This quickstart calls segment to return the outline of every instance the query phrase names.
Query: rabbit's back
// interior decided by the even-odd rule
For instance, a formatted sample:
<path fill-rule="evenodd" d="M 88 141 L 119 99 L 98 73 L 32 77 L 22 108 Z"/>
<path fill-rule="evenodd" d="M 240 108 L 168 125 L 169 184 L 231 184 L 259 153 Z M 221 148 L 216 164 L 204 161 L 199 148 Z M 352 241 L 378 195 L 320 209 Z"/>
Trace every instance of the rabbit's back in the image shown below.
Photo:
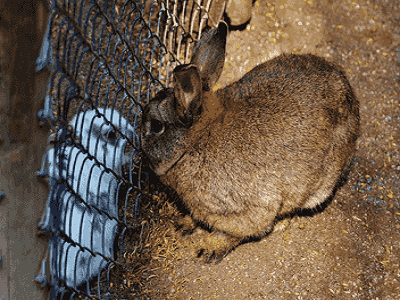
<path fill-rule="evenodd" d="M 324 59 L 313 55 L 297 55 L 291 54 L 280 56 L 255 68 L 237 82 L 216 93 L 217 97 L 226 110 L 226 115 L 230 118 L 230 123 L 225 125 L 223 130 L 231 132 L 230 136 L 237 134 L 234 139 L 244 139 L 240 136 L 248 136 L 248 140 L 254 140 L 258 134 L 266 149 L 270 151 L 275 149 L 281 154 L 289 152 L 299 156 L 314 153 L 313 160 L 325 157 L 333 142 L 347 141 L 351 144 L 355 143 L 359 129 L 359 104 L 342 70 Z"/>
<path fill-rule="evenodd" d="M 222 101 L 226 109 L 233 108 L 235 104 L 244 102 L 251 106 L 268 107 L 268 111 L 272 114 L 285 112 L 291 114 L 303 113 L 306 117 L 323 109 L 325 113 L 330 113 L 333 122 L 337 121 L 336 117 L 346 117 L 348 112 L 354 115 L 358 113 L 358 104 L 343 71 L 338 67 L 328 62 L 323 58 L 309 54 L 303 55 L 283 54 L 256 67 L 238 81 L 217 92 L 218 96 Z M 341 115 L 336 114 L 340 106 L 344 106 Z"/>

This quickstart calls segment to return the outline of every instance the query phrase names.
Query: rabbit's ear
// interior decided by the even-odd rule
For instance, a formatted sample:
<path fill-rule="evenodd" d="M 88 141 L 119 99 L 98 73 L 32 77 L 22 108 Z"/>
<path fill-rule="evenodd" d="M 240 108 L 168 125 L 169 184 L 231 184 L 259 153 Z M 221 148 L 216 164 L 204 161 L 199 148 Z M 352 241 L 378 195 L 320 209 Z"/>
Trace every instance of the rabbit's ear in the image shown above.
<path fill-rule="evenodd" d="M 201 37 L 194 49 L 192 55 L 191 64 L 196 65 L 200 73 L 204 90 L 210 90 L 214 85 L 222 73 L 225 57 L 226 40 L 228 31 L 227 23 L 220 22 L 217 28 L 211 30 Z"/>
<path fill-rule="evenodd" d="M 184 124 L 191 124 L 195 117 L 199 116 L 201 112 L 201 107 L 202 85 L 200 76 L 197 67 L 190 64 L 177 66 L 174 70 L 174 90 L 176 105 L 176 114 L 180 121 Z"/>

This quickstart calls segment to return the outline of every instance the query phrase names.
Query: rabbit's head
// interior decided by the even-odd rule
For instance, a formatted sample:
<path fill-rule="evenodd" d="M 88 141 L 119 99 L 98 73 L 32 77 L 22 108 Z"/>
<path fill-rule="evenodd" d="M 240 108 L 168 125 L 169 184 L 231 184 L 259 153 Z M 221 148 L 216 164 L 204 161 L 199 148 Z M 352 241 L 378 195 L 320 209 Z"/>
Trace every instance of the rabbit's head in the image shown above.
<path fill-rule="evenodd" d="M 174 88 L 164 89 L 155 96 L 144 109 L 142 117 L 141 136 L 142 148 L 144 152 L 149 158 L 152 168 L 157 175 L 163 175 L 182 157 L 186 150 L 187 146 L 187 132 L 202 116 L 203 110 L 203 93 L 208 93 L 218 79 L 222 72 L 225 56 L 225 50 L 227 31 L 227 25 L 221 21 L 217 28 L 211 30 L 205 34 L 195 46 L 190 64 L 179 65 L 173 70 Z"/>

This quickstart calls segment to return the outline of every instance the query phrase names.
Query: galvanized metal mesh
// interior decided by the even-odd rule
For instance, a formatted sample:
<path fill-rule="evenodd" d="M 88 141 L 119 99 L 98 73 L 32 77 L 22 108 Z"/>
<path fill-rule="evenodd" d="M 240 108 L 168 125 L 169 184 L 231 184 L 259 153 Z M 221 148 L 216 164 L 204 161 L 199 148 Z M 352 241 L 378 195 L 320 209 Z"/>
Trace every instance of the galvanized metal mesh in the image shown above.
<path fill-rule="evenodd" d="M 123 236 L 143 201 L 143 178 L 137 131 L 142 107 L 158 90 L 169 85 L 173 68 L 178 64 L 189 61 L 192 47 L 206 26 L 213 26 L 216 20 L 208 19 L 212 1 L 174 1 L 152 0 L 143 1 L 49 0 L 50 10 L 49 30 L 45 40 L 40 66 L 48 65 L 52 71 L 43 116 L 53 120 L 49 148 L 39 175 L 49 177 L 50 189 L 47 208 L 41 226 L 44 232 L 50 233 L 49 255 L 43 266 L 43 272 L 38 278 L 43 284 L 50 283 L 52 290 L 52 298 L 97 297 L 103 299 L 114 295 L 109 286 L 110 269 L 117 264 L 115 258 L 117 249 L 122 249 Z"/>

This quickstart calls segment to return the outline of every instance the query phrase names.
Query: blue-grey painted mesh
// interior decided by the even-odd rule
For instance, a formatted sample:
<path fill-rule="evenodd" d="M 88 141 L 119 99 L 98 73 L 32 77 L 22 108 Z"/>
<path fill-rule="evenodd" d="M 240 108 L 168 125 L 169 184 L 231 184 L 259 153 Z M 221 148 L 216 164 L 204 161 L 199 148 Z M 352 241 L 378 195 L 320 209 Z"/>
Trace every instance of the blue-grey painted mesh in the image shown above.
<path fill-rule="evenodd" d="M 50 189 L 46 211 L 40 226 L 50 236 L 48 257 L 44 260 L 42 273 L 36 278 L 44 284 L 50 284 L 52 298 L 73 298 L 78 295 L 102 298 L 112 297 L 112 291 L 108 288 L 110 270 L 115 263 L 116 250 L 122 248 L 123 235 L 129 226 L 127 219 L 136 217 L 139 207 L 145 199 L 142 189 L 143 175 L 141 171 L 140 145 L 137 133 L 142 107 L 160 89 L 170 85 L 172 69 L 178 64 L 189 61 L 191 49 L 206 25 L 211 1 L 203 1 L 199 4 L 192 1 L 167 1 L 148 0 L 144 3 L 140 1 L 48 0 L 50 7 L 49 29 L 44 40 L 41 56 L 37 59 L 37 70 L 47 66 L 51 72 L 44 110 L 39 113 L 39 117 L 51 119 L 52 126 L 48 149 L 39 175 L 48 178 Z"/>

